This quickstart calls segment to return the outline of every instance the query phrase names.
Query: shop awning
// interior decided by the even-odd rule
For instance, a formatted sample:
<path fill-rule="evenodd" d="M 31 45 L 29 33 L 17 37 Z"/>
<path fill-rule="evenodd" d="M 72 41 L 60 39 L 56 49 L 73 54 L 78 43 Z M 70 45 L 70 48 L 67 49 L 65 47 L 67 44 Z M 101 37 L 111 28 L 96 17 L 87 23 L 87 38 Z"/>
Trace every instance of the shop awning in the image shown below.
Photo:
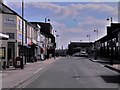
<path fill-rule="evenodd" d="M 4 38 L 8 39 L 10 37 L 8 35 L 1 33 L 0 34 L 0 38 Z"/>
<path fill-rule="evenodd" d="M 9 36 L 5 34 L 1 33 L 0 32 L 0 37 L 7 38 L 9 38 Z"/>

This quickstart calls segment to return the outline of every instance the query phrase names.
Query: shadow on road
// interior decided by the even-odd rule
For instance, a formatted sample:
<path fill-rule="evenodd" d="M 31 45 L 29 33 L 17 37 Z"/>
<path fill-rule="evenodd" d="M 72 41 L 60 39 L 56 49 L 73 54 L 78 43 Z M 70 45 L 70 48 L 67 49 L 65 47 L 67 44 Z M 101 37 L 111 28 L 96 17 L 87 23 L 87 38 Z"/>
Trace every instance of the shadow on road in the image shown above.
<path fill-rule="evenodd" d="M 107 83 L 116 83 L 120 84 L 120 75 L 115 75 L 113 76 L 101 76 L 103 80 Z"/>

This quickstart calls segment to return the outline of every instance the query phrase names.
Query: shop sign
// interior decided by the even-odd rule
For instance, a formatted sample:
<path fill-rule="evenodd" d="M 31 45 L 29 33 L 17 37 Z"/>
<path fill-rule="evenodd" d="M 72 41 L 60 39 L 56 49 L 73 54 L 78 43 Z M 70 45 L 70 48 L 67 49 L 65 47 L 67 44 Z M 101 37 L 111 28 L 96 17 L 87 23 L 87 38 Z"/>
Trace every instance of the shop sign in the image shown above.
<path fill-rule="evenodd" d="M 4 18 L 4 23 L 7 24 L 12 25 L 16 25 L 16 19 L 12 17 L 8 17 Z"/>
<path fill-rule="evenodd" d="M 0 47 L 0 59 L 5 59 L 5 47 Z"/>

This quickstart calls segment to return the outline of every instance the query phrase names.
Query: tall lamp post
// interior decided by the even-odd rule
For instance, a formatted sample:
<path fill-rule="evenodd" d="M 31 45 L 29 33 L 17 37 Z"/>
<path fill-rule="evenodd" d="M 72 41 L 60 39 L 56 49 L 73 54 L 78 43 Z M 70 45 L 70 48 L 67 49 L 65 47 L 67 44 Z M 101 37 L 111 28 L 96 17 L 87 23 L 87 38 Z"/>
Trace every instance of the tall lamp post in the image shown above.
<path fill-rule="evenodd" d="M 110 41 L 110 46 L 111 50 L 110 55 L 110 65 L 113 65 L 113 43 L 112 38 Z M 106 19 L 108 22 L 110 20 L 112 24 L 112 17 Z M 110 39 L 111 37 L 111 36 L 110 34 L 109 37 Z"/>
<path fill-rule="evenodd" d="M 37 40 L 39 48 L 39 51 L 38 56 L 39 54 L 41 59 L 41 30 L 40 32 L 41 27 L 38 23 L 37 25 L 37 29 L 38 31 L 37 36 Z"/>
<path fill-rule="evenodd" d="M 97 35 L 97 40 L 98 38 L 98 29 L 94 29 L 94 33 L 95 31 Z"/>
<path fill-rule="evenodd" d="M 87 35 L 88 39 L 89 37 L 89 43 L 90 41 L 90 35 Z"/>
<path fill-rule="evenodd" d="M 56 38 L 59 38 L 59 35 L 56 35 Z M 58 48 L 58 39 L 57 41 L 57 50 Z"/>
<path fill-rule="evenodd" d="M 46 33 L 45 40 L 45 50 L 46 48 L 45 55 L 45 59 L 47 56 L 47 37 L 46 39 L 47 35 L 47 31 L 45 29 L 45 35 Z M 45 23 L 48 23 L 46 22 L 51 20 L 47 17 L 45 17 Z"/>
<path fill-rule="evenodd" d="M 113 23 L 112 17 L 106 19 L 108 22 L 110 20 L 111 23 Z"/>
<path fill-rule="evenodd" d="M 24 46 L 23 48 L 24 40 L 24 33 L 23 35 L 24 31 L 24 20 L 23 22 L 24 14 L 24 0 L 22 0 L 22 56 L 21 65 L 21 69 L 25 68 L 24 67 L 23 60 L 24 62 L 23 58 L 24 60 Z"/>
<path fill-rule="evenodd" d="M 57 30 L 53 30 L 53 34 L 55 37 L 55 33 L 57 32 Z"/>
<path fill-rule="evenodd" d="M 47 23 L 47 21 L 51 21 L 50 20 L 47 16 L 45 19 L 45 23 Z"/>

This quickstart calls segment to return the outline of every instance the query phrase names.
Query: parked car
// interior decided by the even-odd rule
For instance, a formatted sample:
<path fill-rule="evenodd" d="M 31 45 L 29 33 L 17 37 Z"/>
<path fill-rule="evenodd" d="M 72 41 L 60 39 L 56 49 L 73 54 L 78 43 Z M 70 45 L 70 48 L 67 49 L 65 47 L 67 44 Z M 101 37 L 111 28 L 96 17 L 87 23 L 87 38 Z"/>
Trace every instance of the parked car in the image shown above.
<path fill-rule="evenodd" d="M 80 53 L 78 52 L 76 53 L 75 53 L 71 56 L 78 57 L 80 56 Z"/>
<path fill-rule="evenodd" d="M 88 57 L 88 53 L 85 51 L 81 51 L 79 55 L 82 57 Z"/>

